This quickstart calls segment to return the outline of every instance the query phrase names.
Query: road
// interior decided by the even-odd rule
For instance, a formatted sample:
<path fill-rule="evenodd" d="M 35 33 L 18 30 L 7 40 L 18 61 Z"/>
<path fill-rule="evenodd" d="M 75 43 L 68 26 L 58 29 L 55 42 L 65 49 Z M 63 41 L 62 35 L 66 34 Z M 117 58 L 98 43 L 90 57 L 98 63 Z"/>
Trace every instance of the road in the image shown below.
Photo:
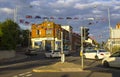
<path fill-rule="evenodd" d="M 79 72 L 68 72 L 52 73 L 47 73 L 49 72 L 41 73 L 36 73 L 32 71 L 35 68 L 42 66 L 52 65 L 53 64 L 60 61 L 60 58 L 52 58 L 54 59 L 49 58 L 45 58 L 43 55 L 43 54 L 40 53 L 39 55 L 29 57 L 23 60 L 22 60 L 19 62 L 14 63 L 13 65 L 5 68 L 1 68 L 0 71 L 1 71 L 0 73 L 0 77 L 77 77 L 75 76 L 80 77 L 97 77 L 95 76 L 100 77 L 120 77 L 120 73 L 119 75 L 120 70 L 116 68 L 105 68 L 101 66 L 101 61 L 92 60 L 86 59 L 84 61 L 84 65 L 88 67 L 84 69 L 86 70 Z M 74 54 L 76 55 L 72 54 L 74 55 L 68 56 L 66 57 L 66 61 L 69 62 L 75 63 L 76 64 L 81 65 L 81 61 L 79 55 L 77 54 L 78 55 Z"/>

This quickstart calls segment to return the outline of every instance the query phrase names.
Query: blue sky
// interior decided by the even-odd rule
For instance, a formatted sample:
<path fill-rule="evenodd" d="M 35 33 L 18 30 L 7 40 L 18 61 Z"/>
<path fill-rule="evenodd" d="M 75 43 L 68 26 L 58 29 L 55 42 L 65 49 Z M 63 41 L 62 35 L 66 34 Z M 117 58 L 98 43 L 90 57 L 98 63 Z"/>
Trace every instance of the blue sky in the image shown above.
<path fill-rule="evenodd" d="M 28 15 L 35 16 L 48 17 L 52 17 L 57 18 L 53 20 L 55 21 L 53 22 L 64 25 L 70 25 L 73 27 L 73 31 L 79 33 L 80 33 L 80 27 L 82 26 L 89 27 L 90 29 L 90 36 L 92 36 L 98 41 L 104 41 L 109 38 L 109 33 L 108 18 L 108 14 L 107 10 L 109 7 L 110 11 L 110 15 L 111 25 L 114 29 L 118 22 L 120 22 L 120 0 L 0 0 L 0 20 L 1 22 L 7 19 L 8 18 L 14 19 L 14 10 L 17 6 L 17 23 L 19 23 L 22 28 L 29 28 L 27 27 L 31 25 L 26 26 L 25 24 L 20 24 L 19 20 L 22 19 L 31 23 L 40 23 L 44 20 L 42 19 L 33 19 L 35 18 L 30 19 L 26 19 L 25 16 Z M 64 19 L 62 20 L 56 19 L 59 17 L 63 17 Z M 73 18 L 69 20 L 65 19 L 66 17 L 70 17 Z M 74 20 L 75 17 L 79 18 L 78 20 Z M 90 18 L 93 18 L 93 20 L 90 20 Z M 31 6 L 33 7 L 30 7 Z"/>

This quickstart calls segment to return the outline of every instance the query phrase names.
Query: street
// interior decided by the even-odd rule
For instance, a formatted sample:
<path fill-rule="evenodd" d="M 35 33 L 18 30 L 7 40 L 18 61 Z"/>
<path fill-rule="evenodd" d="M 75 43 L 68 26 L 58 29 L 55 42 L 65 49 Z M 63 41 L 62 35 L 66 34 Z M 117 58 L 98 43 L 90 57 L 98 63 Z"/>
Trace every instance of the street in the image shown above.
<path fill-rule="evenodd" d="M 33 69 L 44 66 L 47 66 L 52 65 L 58 62 L 60 62 L 60 58 L 47 58 L 42 54 L 44 53 L 39 53 L 39 54 L 34 56 L 30 56 L 25 59 L 20 61 L 20 62 L 15 63 L 10 66 L 4 68 L 0 68 L 0 77 L 77 77 L 75 76 L 80 77 L 97 77 L 95 76 L 102 77 L 119 77 L 120 75 L 119 73 L 120 71 L 118 68 L 105 68 L 102 66 L 101 65 L 101 60 L 98 61 L 94 60 L 85 59 L 84 61 L 84 65 L 85 67 L 83 71 L 79 72 L 36 72 L 38 73 L 34 72 L 33 73 Z M 81 66 L 81 62 L 80 58 L 78 54 L 73 54 L 69 56 L 66 56 L 66 62 L 73 63 Z"/>

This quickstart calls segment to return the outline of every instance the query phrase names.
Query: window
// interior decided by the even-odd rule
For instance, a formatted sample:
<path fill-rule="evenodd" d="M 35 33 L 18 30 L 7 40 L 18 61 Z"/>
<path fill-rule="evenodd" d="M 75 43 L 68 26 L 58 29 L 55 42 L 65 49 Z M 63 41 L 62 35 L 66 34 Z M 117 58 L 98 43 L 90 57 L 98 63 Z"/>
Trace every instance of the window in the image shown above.
<path fill-rule="evenodd" d="M 39 46 L 43 43 L 40 41 L 36 42 L 34 42 L 35 46 Z"/>
<path fill-rule="evenodd" d="M 36 34 L 39 35 L 41 34 L 41 31 L 40 30 L 36 30 Z"/>
<path fill-rule="evenodd" d="M 84 52 L 91 53 L 96 53 L 98 51 L 94 50 L 87 50 Z"/>
<path fill-rule="evenodd" d="M 52 34 L 52 30 L 46 30 L 46 35 L 51 35 Z"/>

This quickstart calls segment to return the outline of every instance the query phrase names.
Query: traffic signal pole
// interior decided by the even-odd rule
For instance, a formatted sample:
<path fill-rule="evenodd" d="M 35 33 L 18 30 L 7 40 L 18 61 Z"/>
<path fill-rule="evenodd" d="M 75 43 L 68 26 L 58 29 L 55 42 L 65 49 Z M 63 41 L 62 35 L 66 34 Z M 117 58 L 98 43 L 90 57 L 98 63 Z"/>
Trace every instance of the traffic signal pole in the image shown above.
<path fill-rule="evenodd" d="M 84 36 L 83 38 L 84 34 L 83 36 L 84 32 L 83 28 L 84 29 L 85 28 L 81 27 L 81 48 L 80 52 L 81 60 L 81 68 L 84 69 L 84 64 L 83 51 L 83 46 Z"/>

